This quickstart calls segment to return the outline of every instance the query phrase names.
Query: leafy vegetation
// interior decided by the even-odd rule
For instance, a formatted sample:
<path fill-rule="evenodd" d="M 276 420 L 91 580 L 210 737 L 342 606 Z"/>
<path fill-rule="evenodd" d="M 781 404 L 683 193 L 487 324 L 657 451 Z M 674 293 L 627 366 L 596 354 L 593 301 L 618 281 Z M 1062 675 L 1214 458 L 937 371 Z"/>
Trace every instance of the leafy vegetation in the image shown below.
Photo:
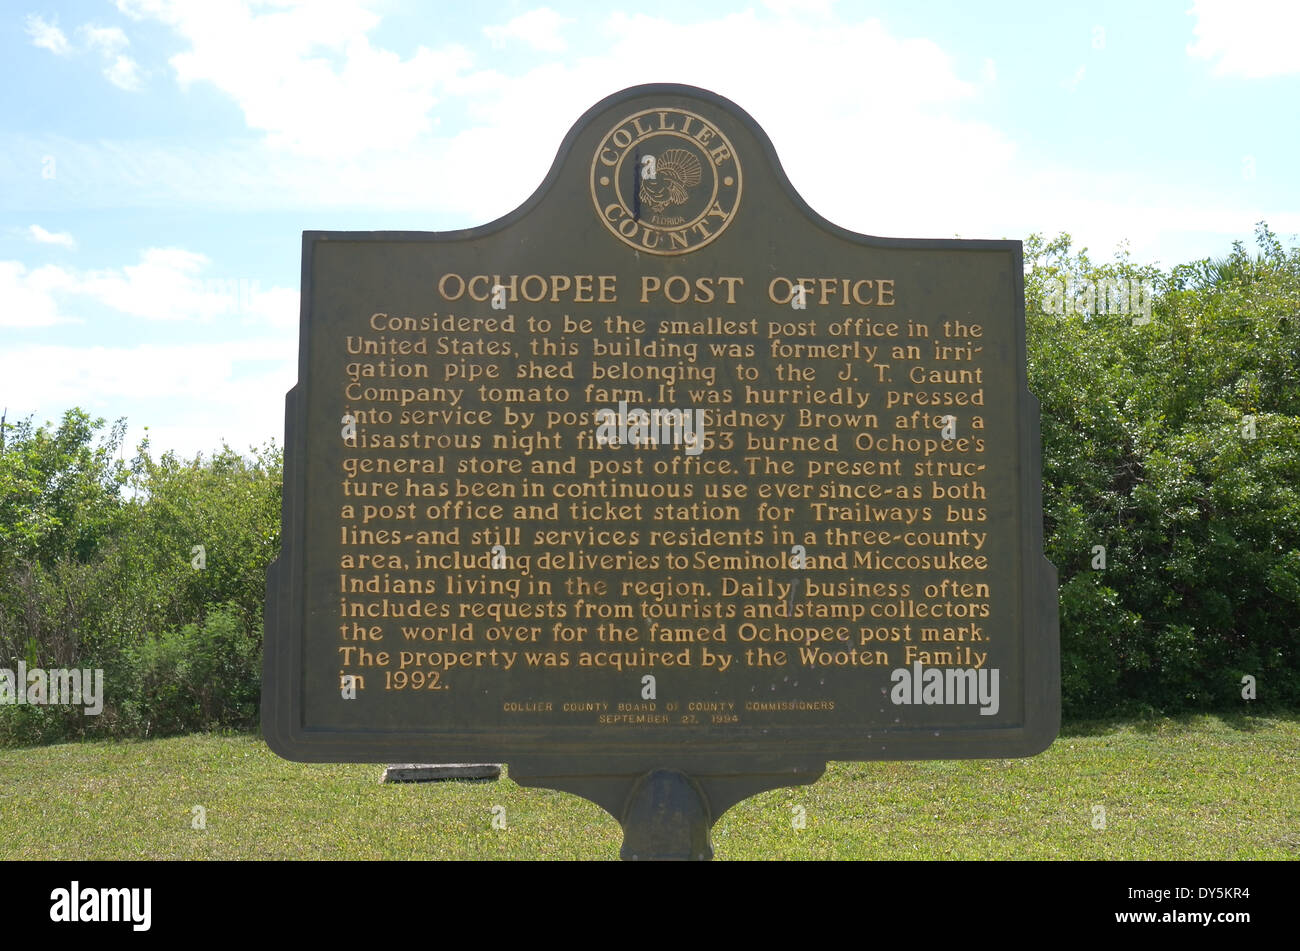
<path fill-rule="evenodd" d="M 25 420 L 6 428 L 0 456 L 0 667 L 24 660 L 30 668 L 104 668 L 107 697 L 102 715 L 87 718 L 75 707 L 0 705 L 0 742 L 47 742 L 75 736 L 148 736 L 211 728 L 255 726 L 260 676 L 261 623 L 266 568 L 279 551 L 281 453 L 272 447 L 246 458 L 226 447 L 211 457 L 183 461 L 170 452 L 153 460 L 146 441 L 129 464 L 121 457 L 122 421 L 95 445 L 103 423 L 74 408 L 53 431 Z"/>
<path fill-rule="evenodd" d="M 1042 403 L 1045 548 L 1060 574 L 1064 698 L 1069 715 L 1098 714 L 1124 708 L 1165 710 L 1214 709 L 1240 702 L 1243 676 L 1255 677 L 1260 700 L 1292 707 L 1300 702 L 1300 248 L 1287 252 L 1262 222 L 1256 236 L 1262 253 L 1251 259 L 1239 243 L 1230 258 L 1176 267 L 1167 275 L 1120 260 L 1095 266 L 1083 251 L 1071 253 L 1068 235 L 1047 243 L 1036 237 L 1027 242 L 1027 323 L 1030 387 Z M 1064 275 L 1097 283 L 1147 281 L 1154 289 L 1149 323 L 1132 313 L 1076 312 L 1046 303 Z M 1104 567 L 1098 567 L 1096 546 L 1104 547 Z"/>

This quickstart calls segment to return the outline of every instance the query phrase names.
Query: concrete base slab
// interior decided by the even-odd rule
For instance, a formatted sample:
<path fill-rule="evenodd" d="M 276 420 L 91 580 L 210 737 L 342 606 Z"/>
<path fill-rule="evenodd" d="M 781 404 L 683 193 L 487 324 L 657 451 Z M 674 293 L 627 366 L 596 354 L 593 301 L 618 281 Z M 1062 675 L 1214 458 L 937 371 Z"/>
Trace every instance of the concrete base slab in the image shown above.
<path fill-rule="evenodd" d="M 460 764 L 390 764 L 385 770 L 381 781 L 390 783 L 423 782 L 450 780 L 494 780 L 500 777 L 501 771 L 501 764 Z"/>

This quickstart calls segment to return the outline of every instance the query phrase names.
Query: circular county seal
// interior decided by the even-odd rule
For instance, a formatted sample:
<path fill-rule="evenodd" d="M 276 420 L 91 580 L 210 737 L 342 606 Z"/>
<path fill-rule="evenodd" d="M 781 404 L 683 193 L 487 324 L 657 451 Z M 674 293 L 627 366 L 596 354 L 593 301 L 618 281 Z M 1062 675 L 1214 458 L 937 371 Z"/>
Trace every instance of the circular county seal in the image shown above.
<path fill-rule="evenodd" d="M 727 228 L 738 206 L 742 184 L 741 170 L 733 146 L 717 126 L 694 113 L 679 108 L 655 108 L 631 114 L 610 129 L 597 148 L 591 167 L 591 193 L 597 214 L 611 233 L 633 248 L 655 254 L 670 255 L 689 253 L 713 241 Z"/>

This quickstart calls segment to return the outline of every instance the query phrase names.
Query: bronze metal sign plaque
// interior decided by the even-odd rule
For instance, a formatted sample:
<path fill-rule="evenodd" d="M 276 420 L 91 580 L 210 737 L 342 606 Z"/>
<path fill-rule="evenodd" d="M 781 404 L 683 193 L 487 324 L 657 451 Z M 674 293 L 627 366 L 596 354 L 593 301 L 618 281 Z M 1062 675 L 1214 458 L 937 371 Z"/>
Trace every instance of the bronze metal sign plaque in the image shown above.
<path fill-rule="evenodd" d="M 546 179 L 520 209 L 486 226 L 451 232 L 305 232 L 298 385 L 287 396 L 283 550 L 268 579 L 263 727 L 269 745 L 285 758 L 315 761 L 505 761 L 516 779 L 578 791 L 614 810 L 656 769 L 689 777 L 715 816 L 747 791 L 814 778 L 827 760 L 1027 756 L 1045 749 L 1059 729 L 1057 574 L 1042 555 L 1038 407 L 1026 384 L 1021 244 L 1017 241 L 884 239 L 848 232 L 817 215 L 792 189 L 763 130 L 732 102 L 692 86 L 650 85 L 625 90 L 598 103 L 570 130 Z"/>

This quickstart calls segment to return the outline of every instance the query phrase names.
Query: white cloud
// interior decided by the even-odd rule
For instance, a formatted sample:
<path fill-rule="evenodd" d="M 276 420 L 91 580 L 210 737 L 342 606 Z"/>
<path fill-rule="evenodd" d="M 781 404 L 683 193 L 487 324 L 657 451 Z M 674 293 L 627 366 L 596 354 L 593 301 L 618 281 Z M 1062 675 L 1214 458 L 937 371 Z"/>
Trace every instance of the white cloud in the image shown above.
<path fill-rule="evenodd" d="M 0 325 L 33 327 L 85 320 L 81 315 L 88 304 L 145 320 L 200 323 L 222 316 L 243 316 L 245 320 L 280 329 L 297 327 L 298 291 L 286 288 L 262 289 L 256 281 L 242 277 L 202 276 L 210 264 L 205 255 L 180 249 L 155 248 L 144 251 L 138 264 L 117 268 L 77 271 L 49 266 L 30 271 L 19 261 L 0 261 Z"/>
<path fill-rule="evenodd" d="M 70 322 L 68 317 L 61 315 L 55 295 L 75 282 L 70 272 L 56 266 L 50 266 L 29 270 L 19 261 L 0 261 L 0 326 L 13 328 L 50 326 Z"/>
<path fill-rule="evenodd" d="M 516 16 L 501 27 L 494 25 L 485 27 L 483 32 L 495 47 L 501 47 L 511 40 L 517 40 L 536 50 L 546 52 L 563 52 L 568 44 L 561 34 L 562 26 L 574 22 L 571 18 L 562 17 L 559 13 L 547 7 L 541 7 Z"/>
<path fill-rule="evenodd" d="M 136 91 L 142 87 L 142 76 L 138 64 L 129 56 L 119 55 L 114 58 L 113 63 L 104 69 L 104 75 L 116 86 L 127 91 Z"/>
<path fill-rule="evenodd" d="M 252 340 L 184 344 L 144 344 L 120 347 L 100 346 L 35 345 L 16 349 L 3 359 L 3 376 L 16 382 L 20 392 L 39 393 L 42 402 L 69 405 L 91 398 L 135 399 L 221 396 L 220 389 L 232 383 L 236 364 L 249 362 L 249 354 L 258 353 L 257 363 L 271 360 L 282 363 L 294 357 L 278 344 L 272 354 Z"/>
<path fill-rule="evenodd" d="M 1211 227 L 1235 237 L 1263 217 L 1281 231 L 1295 230 L 1295 215 L 1277 207 L 1231 207 L 1209 186 L 1182 195 L 1187 207 L 1204 211 L 1205 226 L 1168 211 L 1179 203 L 1147 172 L 1112 181 L 1083 163 L 1023 156 L 1017 142 L 978 114 L 979 100 L 997 70 L 977 62 L 964 72 L 944 48 L 929 40 L 898 35 L 873 19 L 821 19 L 785 3 L 685 23 L 645 13 L 611 13 L 582 25 L 596 35 L 579 49 L 534 65 L 453 47 L 435 54 L 423 49 L 405 59 L 368 43 L 363 34 L 378 22 L 367 1 L 338 0 L 311 17 L 291 0 L 274 5 L 184 6 L 168 0 L 118 0 L 123 10 L 168 22 L 181 38 L 184 52 L 172 61 L 182 81 L 214 83 L 243 108 L 249 127 L 268 133 L 261 141 L 230 141 L 212 151 L 128 141 L 85 143 L 62 139 L 18 144 L 13 150 L 60 156 L 60 163 L 84 172 L 52 192 L 31 176 L 13 176 L 14 201 L 41 201 L 49 210 L 183 205 L 224 210 L 343 209 L 426 213 L 429 231 L 478 225 L 515 209 L 543 179 L 566 130 L 599 96 L 639 83 L 672 79 L 717 91 L 751 112 L 773 140 L 787 175 L 806 200 L 838 225 L 875 235 L 1011 237 L 1064 227 L 1106 251 L 1127 235 L 1139 256 L 1152 251 L 1209 253 Z M 644 57 L 646 37 L 673 37 L 653 62 Z M 417 69 L 426 53 L 437 75 Z M 1062 80 L 1081 82 L 1087 69 Z"/>
<path fill-rule="evenodd" d="M 197 276 L 209 261 L 204 255 L 177 249 L 155 249 L 144 251 L 141 263 L 122 268 L 88 272 L 78 285 L 77 291 L 88 295 L 119 312 L 154 320 L 172 320 L 211 316 L 213 301 L 205 302 Z"/>
<path fill-rule="evenodd" d="M 47 23 L 42 17 L 33 14 L 26 17 L 26 31 L 35 46 L 49 50 L 58 55 L 66 55 L 71 51 L 71 47 L 65 35 L 58 27 L 56 23 Z"/>
<path fill-rule="evenodd" d="M 781 15 L 831 16 L 833 6 L 836 0 L 763 0 L 763 5 L 769 9 Z"/>
<path fill-rule="evenodd" d="M 1069 79 L 1063 81 L 1062 86 L 1072 93 L 1075 92 L 1085 77 L 1086 73 L 1086 65 L 1080 65 Z"/>
<path fill-rule="evenodd" d="M 99 51 L 108 63 L 102 73 L 115 85 L 125 90 L 134 91 L 142 87 L 143 73 L 136 61 L 120 52 L 130 43 L 127 37 L 120 27 L 97 27 L 88 23 L 78 28 L 78 34 L 86 49 Z M 66 55 L 72 52 L 72 47 L 64 33 L 54 24 L 48 23 L 38 15 L 28 15 L 25 27 L 34 45 L 50 50 L 58 55 Z"/>
<path fill-rule="evenodd" d="M 117 27 L 96 27 L 90 24 L 83 24 L 78 31 L 88 47 L 99 50 L 110 57 L 129 45 L 129 41 L 123 31 Z"/>
<path fill-rule="evenodd" d="M 87 48 L 100 51 L 107 63 L 103 70 L 103 75 L 117 87 L 127 91 L 136 91 L 142 88 L 144 75 L 139 65 L 133 58 L 121 53 L 129 44 L 129 39 L 120 27 L 97 27 L 91 24 L 84 24 L 77 30 Z"/>
<path fill-rule="evenodd" d="M 0 350 L 0 375 L 14 394 L 22 394 L 27 403 L 10 411 L 11 419 L 36 411 L 51 419 L 72 405 L 109 418 L 128 415 L 127 453 L 135 447 L 147 427 L 154 455 L 171 448 L 186 457 L 219 449 L 223 437 L 236 451 L 282 437 L 284 395 L 296 380 L 296 336 L 282 334 L 274 337 L 177 345 L 101 346 L 33 345 Z"/>
<path fill-rule="evenodd" d="M 76 247 L 76 241 L 70 233 L 62 232 L 50 232 L 38 225 L 32 223 L 27 232 L 29 238 L 38 243 L 58 245 L 73 251 Z"/>
<path fill-rule="evenodd" d="M 244 323 L 271 328 L 281 331 L 292 331 L 292 339 L 296 341 L 300 318 L 300 293 L 298 289 L 283 287 L 275 287 L 265 291 L 255 288 L 249 288 L 246 293 L 247 303 L 244 307 Z"/>
<path fill-rule="evenodd" d="M 1300 51 L 1296 48 L 1300 34 L 1300 5 L 1291 0 L 1196 0 L 1188 14 L 1197 18 L 1193 30 L 1196 40 L 1187 46 L 1188 55 L 1214 61 L 1213 75 L 1256 79 L 1300 73 Z"/>
<path fill-rule="evenodd" d="M 73 322 L 83 324 L 77 336 L 88 336 L 96 323 L 111 328 L 115 339 L 123 325 L 120 315 L 151 320 L 180 320 L 220 315 L 227 319 L 210 323 L 200 332 L 186 327 L 187 342 L 83 346 L 45 343 L 0 347 L 0 375 L 8 392 L 22 398 L 10 417 L 36 413 L 52 419 L 74 404 L 109 419 L 128 414 L 132 424 L 126 446 L 134 448 L 147 424 L 155 451 L 172 448 L 186 455 L 216 450 L 224 437 L 237 450 L 281 436 L 283 397 L 296 379 L 299 292 L 282 286 L 263 291 L 255 281 L 202 277 L 211 268 L 206 256 L 181 249 L 150 249 L 132 266 L 81 272 L 52 266 L 30 270 L 18 261 L 0 261 L 0 326 L 34 328 Z"/>
<path fill-rule="evenodd" d="M 275 316 L 278 326 L 296 326 L 298 291 L 277 288 L 264 292 L 255 280 L 240 277 L 200 276 L 208 268 L 209 260 L 202 254 L 174 248 L 145 250 L 138 265 L 88 272 L 81 276 L 74 290 L 124 314 L 149 320 L 168 321 L 206 321 L 219 316 L 248 315 Z"/>
<path fill-rule="evenodd" d="M 133 17 L 158 19 L 188 42 L 190 47 L 169 60 L 182 87 L 208 81 L 239 103 L 249 127 L 267 133 L 273 146 L 308 155 L 336 157 L 400 149 L 431 130 L 429 112 L 439 100 L 435 90 L 453 80 L 469 63 L 469 54 L 455 46 L 435 51 L 421 46 L 409 59 L 371 45 L 366 35 L 380 20 L 365 0 L 305 4 L 291 0 L 259 13 L 247 2 L 189 4 L 171 0 L 118 0 L 119 9 Z"/>
<path fill-rule="evenodd" d="M 894 37 L 876 19 L 842 23 L 807 15 L 808 3 L 776 3 L 777 13 L 748 11 L 684 24 L 643 13 L 612 13 L 594 27 L 603 31 L 598 52 L 511 73 L 511 63 L 488 58 L 482 67 L 464 47 L 418 48 L 409 58 L 372 46 L 365 34 L 379 23 L 370 0 L 341 0 L 324 7 L 288 0 L 270 9 L 244 2 L 219 5 L 182 3 L 177 0 L 118 0 L 119 8 L 133 16 L 154 18 L 170 26 L 189 46 L 170 60 L 181 85 L 210 81 L 238 103 L 250 128 L 266 132 L 271 148 L 329 161 L 331 169 L 365 154 L 373 188 L 387 189 L 390 183 L 374 173 L 374 163 L 401 164 L 407 156 L 423 152 L 402 181 L 416 203 L 432 187 L 462 193 L 468 182 L 517 182 L 530 171 L 539 181 L 551 161 L 545 149 L 501 150 L 503 140 L 558 143 L 562 129 L 591 104 L 594 94 L 669 76 L 769 106 L 766 115 L 817 116 L 842 129 L 862 120 L 869 108 L 859 90 L 876 90 L 872 103 L 906 125 L 927 121 L 916 110 L 942 109 L 975 96 L 975 84 L 957 75 L 950 57 L 932 41 Z M 559 49 L 562 17 L 543 6 L 487 32 L 498 39 L 517 38 L 543 49 Z M 469 127 L 453 138 L 438 138 L 434 110 L 444 102 L 457 102 L 469 117 Z M 652 59 L 645 56 L 645 37 L 673 37 Z M 806 138 L 802 125 L 791 121 L 792 138 Z M 785 65 L 800 63 L 794 81 Z"/>

